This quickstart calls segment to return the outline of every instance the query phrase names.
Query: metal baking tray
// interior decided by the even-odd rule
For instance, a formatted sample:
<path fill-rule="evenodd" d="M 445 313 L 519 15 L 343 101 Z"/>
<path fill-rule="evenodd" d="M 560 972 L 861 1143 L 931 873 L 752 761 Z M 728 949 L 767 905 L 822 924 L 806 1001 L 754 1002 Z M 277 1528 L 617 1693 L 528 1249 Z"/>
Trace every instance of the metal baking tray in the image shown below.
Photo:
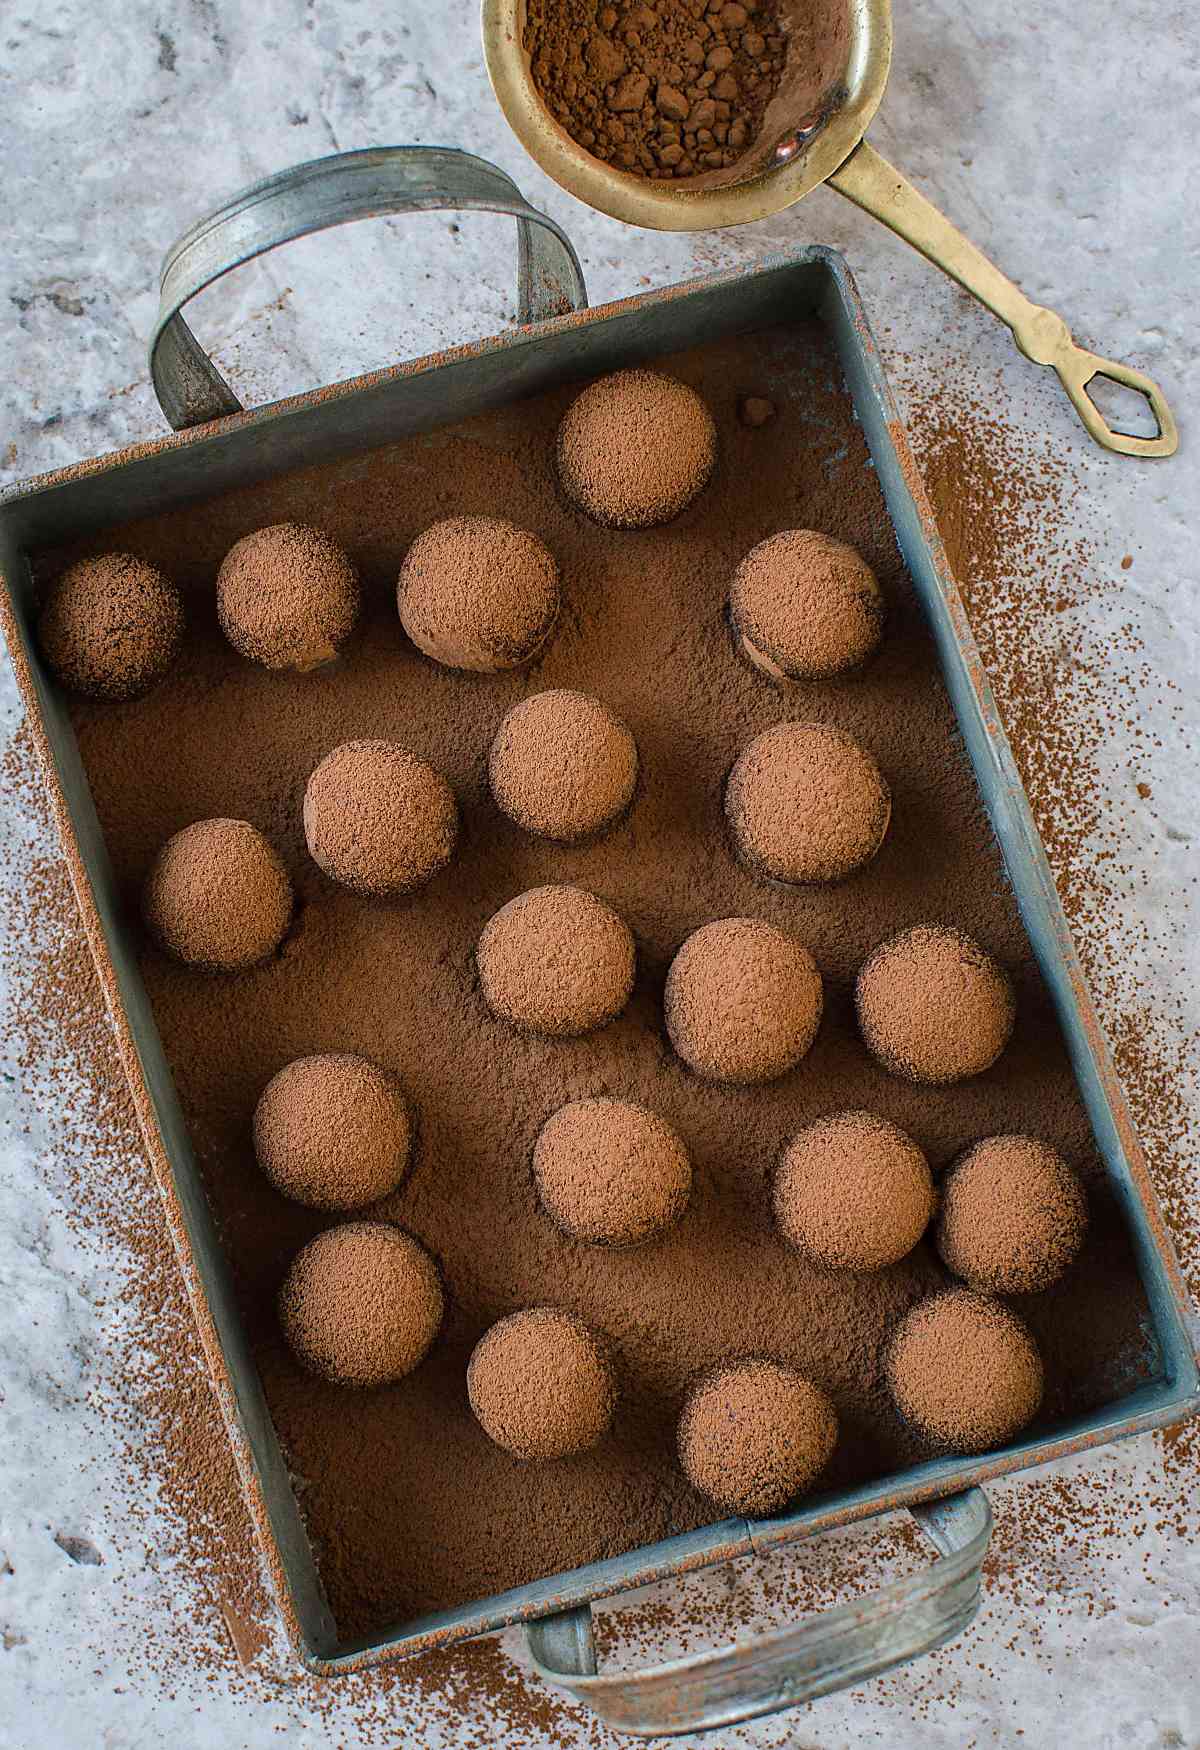
<path fill-rule="evenodd" d="M 286 1619 L 309 1671 L 334 1675 L 523 1621 L 537 1667 L 620 1729 L 648 1735 L 703 1729 L 787 1706 L 871 1675 L 948 1639 L 975 1613 L 991 1517 L 981 1487 L 988 1479 L 1187 1417 L 1200 1403 L 1185 1293 L 1134 1129 L 974 641 L 850 274 L 838 254 L 817 246 L 589 311 L 576 255 L 558 227 L 527 205 L 506 176 L 475 157 L 446 149 L 394 147 L 323 159 L 256 184 L 191 230 L 168 255 L 151 361 L 157 392 L 176 434 L 43 476 L 0 497 L 0 615 L 58 819 L 68 865 L 214 1381 Z M 458 420 L 550 387 L 762 327 L 816 316 L 834 343 L 906 565 L 934 637 L 944 679 L 1030 942 L 1056 1009 L 1102 1161 L 1132 1239 L 1159 1362 L 1156 1376 L 1102 1408 L 978 1457 L 937 1459 L 761 1522 L 732 1519 L 463 1606 L 429 1614 L 370 1640 L 339 1641 L 231 1288 L 231 1282 L 123 917 L 67 708 L 38 658 L 30 555 L 38 548 Z M 180 304 L 223 271 L 282 241 L 359 216 L 435 208 L 501 210 L 518 220 L 520 325 L 516 331 L 244 413 L 179 315 Z M 590 1601 L 737 1556 L 767 1557 L 779 1545 L 903 1506 L 912 1510 L 941 1558 L 926 1571 L 777 1633 L 640 1672 L 596 1674 Z"/>

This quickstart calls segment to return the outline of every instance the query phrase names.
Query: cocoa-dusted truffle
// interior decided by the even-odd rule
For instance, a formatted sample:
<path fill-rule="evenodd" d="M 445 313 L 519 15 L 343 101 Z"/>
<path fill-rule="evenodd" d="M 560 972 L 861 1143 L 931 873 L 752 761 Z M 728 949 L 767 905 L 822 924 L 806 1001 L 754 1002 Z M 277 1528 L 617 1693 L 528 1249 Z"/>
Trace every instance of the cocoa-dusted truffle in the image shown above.
<path fill-rule="evenodd" d="M 605 830 L 622 816 L 632 800 L 638 773 L 638 752 L 631 732 L 597 699 L 576 691 L 557 689 L 536 694 L 513 707 L 502 720 L 490 749 L 488 770 L 491 789 L 497 805 L 518 827 L 552 840 L 571 843 Z"/>
<path fill-rule="evenodd" d="M 936 1240 L 946 1268 L 980 1292 L 1017 1294 L 1041 1291 L 1058 1280 L 1078 1255 L 1087 1229 L 1087 1202 L 1081 1181 L 1060 1154 L 1046 1142 L 1027 1136 L 1005 1135 L 986 1138 L 965 1151 L 943 1179 Z"/>
<path fill-rule="evenodd" d="M 254 965 L 276 950 L 290 923 L 293 899 L 290 880 L 278 856 L 264 836 L 247 821 L 219 818 L 196 822 L 173 835 L 158 851 L 143 888 L 143 913 L 147 927 L 162 948 L 187 964 L 213 971 L 232 972 Z"/>
<path fill-rule="evenodd" d="M 539 1307 L 520 1311 L 501 1319 L 484 1334 L 472 1353 L 466 1376 L 470 1405 L 483 1430 L 495 1444 L 524 1460 L 557 1459 L 593 1448 L 609 1429 L 617 1398 L 616 1384 L 604 1344 L 582 1319 L 558 1307 Z"/>
<path fill-rule="evenodd" d="M 314 1208 L 347 1212 L 371 1204 L 395 1190 L 408 1172 L 412 1139 L 412 1123 L 405 1095 L 393 1078 L 367 1059 L 347 1054 L 321 1054 L 293 1060 L 273 1076 L 260 1096 L 253 1119 L 253 1146 L 261 1169 L 283 1195 Z"/>
<path fill-rule="evenodd" d="M 687 938 L 675 956 L 667 976 L 664 1007 L 667 1030 L 677 1054 L 698 1074 L 717 1083 L 750 1084 L 773 1080 L 794 1067 L 806 1055 L 816 1035 L 823 1008 L 822 980 L 810 953 L 792 935 L 760 918 L 729 918 L 707 924 Z"/>
<path fill-rule="evenodd" d="M 773 1360 L 753 1360 L 725 1367 L 700 1381 L 688 1395 L 679 1423 L 678 1448 L 682 1466 L 693 1487 L 729 1514 L 760 1516 L 777 1512 L 807 1489 L 828 1462 L 837 1441 L 837 1414 L 825 1393 L 799 1373 Z"/>
<path fill-rule="evenodd" d="M 937 924 L 919 924 L 886 940 L 873 951 L 858 973 L 855 996 L 860 1029 L 866 1046 L 892 1074 L 921 1084 L 947 1085 L 983 1072 L 998 1059 L 1011 1035 L 1015 1012 L 1014 994 L 1008 975 L 977 941 L 958 929 Z"/>
<path fill-rule="evenodd" d="M 773 1188 L 774 1217 L 783 1236 L 816 1263 L 835 1269 L 860 1272 L 882 1269 L 906 1256 L 922 1237 L 933 1213 L 934 1199 L 930 1170 L 922 1151 L 902 1129 L 869 1111 L 842 1112 L 813 1122 L 789 1141 L 780 1157 Z"/>
<path fill-rule="evenodd" d="M 458 811 L 453 792 L 436 768 L 396 744 L 377 739 L 346 742 L 330 752 L 311 773 L 304 795 L 303 818 L 306 841 L 314 861 L 332 879 L 360 893 L 385 898 L 406 894 L 425 884 L 449 862 L 458 840 Z"/>
<path fill-rule="evenodd" d="M 862 665 L 880 643 L 885 615 L 883 599 L 874 573 L 855 550 L 843 542 L 812 530 L 794 529 L 778 533 L 757 544 L 743 559 L 734 574 L 729 603 L 732 631 L 743 654 L 758 668 L 775 680 L 810 681 L 830 678 Z"/>
<path fill-rule="evenodd" d="M 885 1374 L 895 1403 L 906 1420 L 929 1441 L 953 1451 L 974 1454 L 1005 1443 L 1031 1420 L 1042 1401 L 1043 1369 L 1037 1347 L 1023 1322 L 999 1302 L 964 1288 L 954 1288 L 922 1300 L 898 1324 L 885 1351 Z"/>
<path fill-rule="evenodd" d="M 502 907 L 486 924 L 477 946 L 477 964 L 483 995 L 495 1015 L 521 1029 L 550 1036 L 574 1036 L 588 1032 L 615 1018 L 625 1008 L 632 991 L 636 961 L 635 943 L 626 923 L 607 905 L 587 891 L 568 885 L 546 885 L 521 894 Z"/>
<path fill-rule="evenodd" d="M 360 597 L 357 573 L 344 549 L 323 530 L 303 524 L 283 523 L 256 530 L 240 539 L 225 556 L 217 577 L 217 609 L 221 628 L 232 645 L 246 658 L 270 669 L 308 671 L 331 661 L 351 632 L 358 614 Z"/>
<path fill-rule="evenodd" d="M 716 428 L 708 408 L 692 388 L 659 373 L 632 368 L 603 377 L 582 391 L 570 405 L 559 427 L 557 449 L 559 479 L 566 496 L 596 522 L 618 528 L 642 528 L 668 522 L 681 512 L 707 484 L 716 462 Z"/>
<path fill-rule="evenodd" d="M 440 1329 L 445 1301 L 437 1267 L 424 1247 L 407 1231 L 381 1222 L 356 1221 L 328 1229 L 309 1242 L 295 1257 L 279 1293 L 279 1316 L 286 1339 L 302 1365 L 333 1383 L 366 1388 L 401 1380 L 424 1359 Z"/>
<path fill-rule="evenodd" d="M 680 1218 L 687 1206 L 692 1180 L 690 1157 L 681 1137 L 665 1120 L 639 1104 L 612 1098 L 594 1098 L 569 1102 L 553 1114 L 542 1127 L 534 1149 L 533 1167 L 538 1196 L 551 1219 L 567 1234 L 582 1241 L 615 1246 L 635 1246 L 657 1236 Z"/>
<path fill-rule="evenodd" d="M 532 661 L 555 628 L 560 606 L 559 569 L 553 556 L 534 534 L 504 519 L 486 516 L 462 516 L 439 521 L 419 536 L 408 550 L 399 577 L 397 601 L 402 626 L 413 643 L 433 660 L 452 668 L 483 672 L 511 669 Z"/>
<path fill-rule="evenodd" d="M 118 552 L 81 560 L 68 568 L 55 582 L 38 619 L 38 641 L 43 655 L 61 683 L 76 693 L 112 702 L 141 696 L 163 678 L 178 654 L 184 630 L 183 602 L 174 584 L 155 566 L 130 554 Z"/>
<path fill-rule="evenodd" d="M 880 848 L 891 816 L 890 791 L 874 759 L 853 737 L 838 728 L 818 723 L 785 722 L 762 732 L 747 745 L 731 769 L 725 792 L 726 815 L 740 855 L 749 866 L 771 879 L 792 883 L 818 883 L 842 880 L 868 862 Z"/>

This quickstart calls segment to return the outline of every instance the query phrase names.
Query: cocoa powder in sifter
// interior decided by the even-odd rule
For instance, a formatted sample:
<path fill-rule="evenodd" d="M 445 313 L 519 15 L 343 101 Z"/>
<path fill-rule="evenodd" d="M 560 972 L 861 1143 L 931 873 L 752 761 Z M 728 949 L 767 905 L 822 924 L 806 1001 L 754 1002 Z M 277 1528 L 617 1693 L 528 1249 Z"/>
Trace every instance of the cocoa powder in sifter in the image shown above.
<path fill-rule="evenodd" d="M 540 97 L 571 137 L 601 161 L 636 175 L 664 181 L 729 168 L 754 143 L 785 66 L 787 43 L 780 24 L 778 0 L 544 0 L 529 0 L 522 39 Z"/>
<path fill-rule="evenodd" d="M 186 657 L 170 687 L 118 710 L 79 700 L 72 713 L 120 891 L 131 901 L 162 838 L 194 818 L 236 812 L 272 837 L 297 885 L 297 919 L 276 961 L 233 979 L 208 979 L 151 952 L 141 968 L 227 1251 L 242 1315 L 319 1553 L 322 1577 L 344 1633 L 364 1632 L 711 1522 L 713 1509 L 679 1473 L 674 1423 L 691 1382 L 732 1359 L 767 1351 L 828 1392 L 842 1425 L 828 1483 L 845 1488 L 904 1465 L 910 1450 L 879 1371 L 880 1347 L 907 1307 L 945 1281 L 927 1241 L 896 1266 L 839 1285 L 775 1237 L 770 1202 L 772 1163 L 784 1141 L 834 1107 L 874 1111 L 905 1129 L 938 1170 L 979 1137 L 1034 1129 L 1085 1171 L 1093 1213 L 1079 1269 L 1021 1307 L 1046 1360 L 1046 1417 L 1085 1413 L 1154 1365 L 1141 1327 L 1144 1307 L 1119 1211 L 1096 1170 L 1089 1130 L 1058 1030 L 1011 899 L 858 430 L 821 331 L 802 323 L 663 360 L 663 368 L 702 392 L 718 423 L 722 460 L 702 500 L 651 540 L 585 523 L 556 494 L 553 447 L 569 388 L 374 452 L 233 492 L 120 531 L 121 544 L 177 575 L 190 613 Z M 381 1393 L 349 1392 L 302 1369 L 281 1338 L 274 1301 L 293 1255 L 330 1220 L 278 1195 L 253 1159 L 251 1114 L 269 1077 L 297 1056 L 349 1050 L 395 1075 L 421 1115 L 421 1146 L 411 1175 L 377 1213 L 408 1228 L 435 1256 L 449 1289 L 443 1332 L 419 1368 Z M 805 687 L 804 712 L 876 747 L 884 724 L 895 818 L 878 856 L 846 884 L 818 889 L 771 888 L 735 862 L 724 834 L 723 778 L 742 746 L 781 718 L 781 695 L 734 655 L 723 616 L 737 561 L 772 531 L 798 526 L 823 528 L 856 547 L 879 577 L 890 621 L 876 659 L 858 676 Z M 464 676 L 425 662 L 398 634 L 393 585 L 401 557 L 421 530 L 446 515 L 502 510 L 561 558 L 568 610 L 535 675 Z M 743 1091 L 700 1081 L 677 1059 L 662 1032 L 662 981 L 680 943 L 709 919 L 751 915 L 793 931 L 813 952 L 825 982 L 827 1017 L 800 1069 L 769 1086 Z M 1011 971 L 1018 1013 L 1012 1044 L 991 1071 L 933 1094 L 888 1075 L 863 1049 L 853 1018 L 852 979 L 876 942 L 922 918 L 953 917 Z M 399 742 L 443 771 L 458 795 L 464 824 L 458 860 L 442 877 L 390 908 L 324 880 L 303 842 L 300 805 L 307 776 L 332 745 L 366 736 Z M 586 1039 L 546 1039 L 505 1029 L 488 1013 L 476 981 L 474 943 L 499 905 L 540 883 L 583 886 L 618 909 L 638 940 L 634 992 L 620 1019 Z M 673 1125 L 693 1159 L 693 1195 L 684 1217 L 652 1245 L 624 1251 L 569 1242 L 539 1210 L 529 1160 L 540 1127 L 565 1101 L 606 1095 L 638 1101 Z M 500 1316 L 534 1304 L 567 1306 L 614 1345 L 623 1388 L 609 1437 L 588 1452 L 548 1465 L 520 1465 L 486 1439 L 466 1401 L 466 1367 L 475 1342 Z M 602 698 L 638 739 L 643 779 L 632 810 L 610 835 L 571 849 L 529 836 L 493 804 L 485 756 L 500 720 L 531 688 L 568 687 Z M 250 529 L 307 516 L 328 529 L 361 568 L 364 612 L 339 665 L 306 676 L 270 675 L 238 659 L 218 628 L 212 585 L 224 552 Z M 736 405 L 753 388 L 777 407 L 768 428 L 743 426 Z M 237 739 L 243 759 L 198 759 L 196 748 Z M 49 577 L 94 544 L 43 557 Z M 468 1670 L 465 1648 L 436 1669 Z"/>

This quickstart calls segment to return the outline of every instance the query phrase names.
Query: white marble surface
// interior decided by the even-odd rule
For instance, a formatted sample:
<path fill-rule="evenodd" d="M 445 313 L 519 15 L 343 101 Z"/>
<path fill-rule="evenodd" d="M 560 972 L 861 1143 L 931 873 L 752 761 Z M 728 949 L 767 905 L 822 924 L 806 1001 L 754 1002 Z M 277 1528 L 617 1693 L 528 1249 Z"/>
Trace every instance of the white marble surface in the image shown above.
<path fill-rule="evenodd" d="M 1111 591 L 1072 630 L 1094 652 L 1125 621 L 1136 625 L 1156 680 L 1143 719 L 1162 739 L 1152 758 L 1154 803 L 1119 827 L 1123 937 L 1145 928 L 1126 970 L 1157 1003 L 1196 1027 L 1200 956 L 1184 907 L 1196 877 L 1200 635 L 1195 562 L 1200 355 L 1194 325 L 1200 251 L 1193 164 L 1200 110 L 1195 23 L 1187 0 L 971 0 L 901 0 L 894 75 L 871 136 L 1037 299 L 1065 311 L 1081 339 L 1158 374 L 1184 427 L 1180 457 L 1162 467 L 1108 459 L 1091 449 L 1053 382 L 1016 357 L 1005 333 L 870 221 L 824 190 L 773 222 L 732 234 L 674 238 L 627 231 L 579 208 L 535 172 L 507 132 L 486 86 L 470 4 L 299 0 L 8 0 L 0 9 L 0 146 L 6 171 L 0 259 L 0 479 L 13 481 L 161 430 L 144 362 L 162 247 L 217 196 L 285 164 L 336 149 L 403 141 L 464 144 L 503 165 L 574 237 L 595 301 L 814 239 L 847 252 L 904 396 L 925 395 L 966 350 L 994 377 L 997 408 L 1071 452 L 1079 532 Z M 138 1643 L 194 1607 L 193 1577 L 155 1560 L 153 1536 L 123 1520 L 120 1427 L 93 1412 L 118 1395 L 126 1335 L 119 1306 L 101 1304 L 113 1263 L 67 1227 L 65 1150 L 87 1151 L 61 1129 L 54 1086 L 29 1089 L 19 1074 L 0 1082 L 0 1741 L 19 1750 L 511 1741 L 502 1722 L 466 1711 L 459 1725 L 429 1722 L 393 1702 L 391 1726 L 368 1730 L 358 1698 L 318 1715 L 302 1685 L 235 1683 L 233 1669 L 150 1671 Z M 791 1718 L 719 1735 L 721 1744 L 820 1746 L 1200 1746 L 1200 1573 L 1195 1473 L 1171 1471 L 1155 1438 L 1071 1461 L 1056 1483 L 1071 1532 L 1031 1512 L 1027 1482 L 994 1491 L 1002 1531 L 1028 1564 L 1020 1579 L 999 1577 L 970 1636 L 932 1661 Z M 501 220 L 465 221 L 457 235 L 433 215 L 313 239 L 204 296 L 194 318 L 247 400 L 260 400 L 501 326 L 512 317 L 511 241 Z M 39 845 L 14 797 L 0 804 L 4 881 L 20 884 Z M 1129 733 L 1115 732 L 1104 757 L 1125 797 L 1138 754 Z M 0 674 L 0 726 L 10 736 L 20 710 L 7 668 Z M 582 1721 L 558 1728 L 567 1743 L 602 1742 Z M 754 1603 L 755 1576 L 713 1585 Z M 11 934 L 4 979 L 20 977 Z M 1097 1512 L 1121 1534 L 1096 1539 Z"/>

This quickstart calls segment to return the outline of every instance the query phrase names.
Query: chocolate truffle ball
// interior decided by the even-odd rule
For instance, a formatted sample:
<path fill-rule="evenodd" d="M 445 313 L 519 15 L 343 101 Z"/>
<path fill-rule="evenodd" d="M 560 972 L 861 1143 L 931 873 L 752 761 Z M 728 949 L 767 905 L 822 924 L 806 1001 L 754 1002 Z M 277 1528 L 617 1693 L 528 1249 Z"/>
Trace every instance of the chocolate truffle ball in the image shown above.
<path fill-rule="evenodd" d="M 849 734 L 825 724 L 786 722 L 762 732 L 747 745 L 732 768 L 725 791 L 726 814 L 740 857 L 753 869 L 771 879 L 791 883 L 818 883 L 840 881 L 867 863 L 880 848 L 891 816 L 890 792 L 872 756 Z"/>
<path fill-rule="evenodd" d="M 592 1098 L 566 1103 L 543 1126 L 534 1148 L 533 1167 L 538 1196 L 550 1217 L 567 1235 L 585 1242 L 615 1246 L 636 1246 L 657 1236 L 683 1216 L 690 1194 L 692 1174 L 689 1154 L 681 1138 L 666 1121 L 639 1104 L 612 1098 Z"/>
<path fill-rule="evenodd" d="M 258 1102 L 253 1119 L 253 1144 L 260 1167 L 282 1195 L 314 1208 L 339 1211 L 356 1210 L 377 1201 L 398 1188 L 409 1167 L 413 1127 L 406 1098 L 395 1080 L 367 1059 L 347 1054 L 320 1054 L 291 1061 L 269 1081 Z"/>
<path fill-rule="evenodd" d="M 247 821 L 219 818 L 196 822 L 173 835 L 158 851 L 143 888 L 143 914 L 149 931 L 163 949 L 189 965 L 213 971 L 234 972 L 266 959 L 279 945 L 290 922 L 293 900 L 291 884 L 281 861 L 267 839 Z"/>
<path fill-rule="evenodd" d="M 869 1111 L 846 1111 L 818 1120 L 798 1133 L 784 1148 L 775 1176 L 773 1198 L 776 1223 L 786 1239 L 816 1264 L 839 1270 L 862 1272 L 882 1269 L 906 1256 L 920 1240 L 934 1211 L 932 1176 L 922 1151 L 902 1129 Z"/>
<path fill-rule="evenodd" d="M 828 679 L 858 667 L 872 655 L 881 640 L 884 618 L 884 602 L 874 573 L 854 549 L 842 542 L 812 530 L 787 530 L 763 540 L 746 555 L 735 572 L 729 603 L 732 628 L 741 653 L 765 674 L 778 681 L 811 681 Z"/>
<path fill-rule="evenodd" d="M 503 519 L 486 516 L 462 516 L 439 521 L 419 536 L 409 549 L 400 572 L 397 600 L 400 618 L 406 634 L 417 647 L 438 663 L 456 669 L 491 672 L 515 668 L 532 661 L 549 637 L 557 620 L 560 604 L 559 570 L 555 559 L 536 535 Z"/>
<path fill-rule="evenodd" d="M 1087 1227 L 1087 1203 L 1081 1181 L 1060 1154 L 1044 1141 L 1020 1135 L 1001 1135 L 980 1140 L 960 1157 L 944 1178 L 936 1238 L 938 1250 L 948 1269 L 978 1291 L 1011 1294 L 1037 1292 L 1050 1286 L 1061 1277 L 1080 1251 Z"/>
<path fill-rule="evenodd" d="M 1042 1401 L 1043 1371 L 1037 1347 L 1023 1322 L 1001 1303 L 964 1288 L 954 1288 L 925 1299 L 912 1308 L 895 1329 L 885 1352 L 885 1375 L 900 1414 L 923 1436 L 938 1446 L 962 1453 L 978 1453 L 1005 1443 L 1031 1420 Z"/>
<path fill-rule="evenodd" d="M 1016 1008 L 1009 976 L 975 940 L 961 930 L 936 924 L 919 924 L 888 939 L 874 950 L 859 972 L 855 995 L 859 1025 L 865 1044 L 891 1074 L 918 1083 L 943 1086 L 982 1073 L 997 1060 L 1011 1036 Z"/>
<path fill-rule="evenodd" d="M 140 697 L 162 679 L 178 655 L 184 628 L 183 602 L 174 584 L 157 567 L 132 555 L 118 552 L 85 559 L 69 567 L 56 581 L 40 614 L 37 637 L 43 656 L 61 683 L 72 691 L 96 699 L 115 701 Z"/>
<path fill-rule="evenodd" d="M 477 965 L 484 998 L 496 1016 L 523 1030 L 549 1036 L 576 1036 L 596 1029 L 623 1012 L 632 991 L 636 959 L 634 939 L 625 922 L 608 906 L 588 892 L 569 885 L 548 885 L 527 891 L 507 903 L 486 924 L 477 946 Z"/>
<path fill-rule="evenodd" d="M 489 753 L 489 780 L 496 804 L 520 828 L 548 839 L 571 844 L 604 830 L 622 817 L 632 800 L 638 773 L 637 747 L 628 729 L 597 699 L 575 691 L 556 688 L 525 699 L 511 709 L 500 724 Z"/>
<path fill-rule="evenodd" d="M 678 1448 L 682 1466 L 693 1487 L 728 1514 L 759 1516 L 776 1513 L 808 1488 L 828 1462 L 837 1441 L 837 1416 L 827 1395 L 799 1373 L 773 1360 L 753 1360 L 726 1367 L 700 1381 L 688 1395 L 678 1427 Z"/>
<path fill-rule="evenodd" d="M 665 1021 L 674 1050 L 695 1073 L 719 1083 L 750 1084 L 774 1080 L 800 1063 L 815 1039 L 823 1008 L 822 980 L 811 955 L 793 936 L 760 918 L 730 918 L 706 924 L 686 939 L 670 965 L 665 988 Z"/>
<path fill-rule="evenodd" d="M 381 1386 L 402 1379 L 424 1359 L 438 1333 L 444 1313 L 444 1296 L 436 1264 L 422 1245 L 406 1231 L 382 1222 L 356 1221 L 328 1229 L 309 1242 L 294 1258 L 279 1294 L 279 1315 L 285 1337 L 300 1362 L 310 1371 L 334 1383 L 365 1388 Z"/>
<path fill-rule="evenodd" d="M 680 513 L 707 484 L 716 462 L 716 428 L 706 405 L 691 388 L 669 377 L 645 369 L 629 369 L 601 378 L 582 391 L 570 405 L 559 427 L 557 449 L 559 479 L 566 497 L 595 522 L 618 528 L 642 528 L 665 523 Z"/>
<path fill-rule="evenodd" d="M 458 839 L 458 811 L 453 792 L 436 768 L 396 744 L 377 739 L 346 742 L 329 753 L 311 773 L 304 795 L 303 818 L 306 841 L 314 861 L 333 880 L 360 893 L 383 899 L 404 895 L 424 885 L 450 861 Z"/>
<path fill-rule="evenodd" d="M 556 1307 L 540 1307 L 517 1312 L 493 1324 L 475 1347 L 468 1366 L 467 1386 L 470 1405 L 485 1434 L 497 1445 L 523 1460 L 557 1459 L 595 1447 L 610 1426 L 617 1398 L 616 1385 L 604 1344 L 580 1317 Z"/>
<path fill-rule="evenodd" d="M 359 586 L 356 570 L 342 547 L 321 529 L 298 523 L 284 523 L 257 530 L 240 539 L 225 556 L 217 577 L 217 608 L 220 625 L 230 643 L 246 658 L 270 669 L 308 671 L 331 661 L 352 630 L 359 612 Z"/>

